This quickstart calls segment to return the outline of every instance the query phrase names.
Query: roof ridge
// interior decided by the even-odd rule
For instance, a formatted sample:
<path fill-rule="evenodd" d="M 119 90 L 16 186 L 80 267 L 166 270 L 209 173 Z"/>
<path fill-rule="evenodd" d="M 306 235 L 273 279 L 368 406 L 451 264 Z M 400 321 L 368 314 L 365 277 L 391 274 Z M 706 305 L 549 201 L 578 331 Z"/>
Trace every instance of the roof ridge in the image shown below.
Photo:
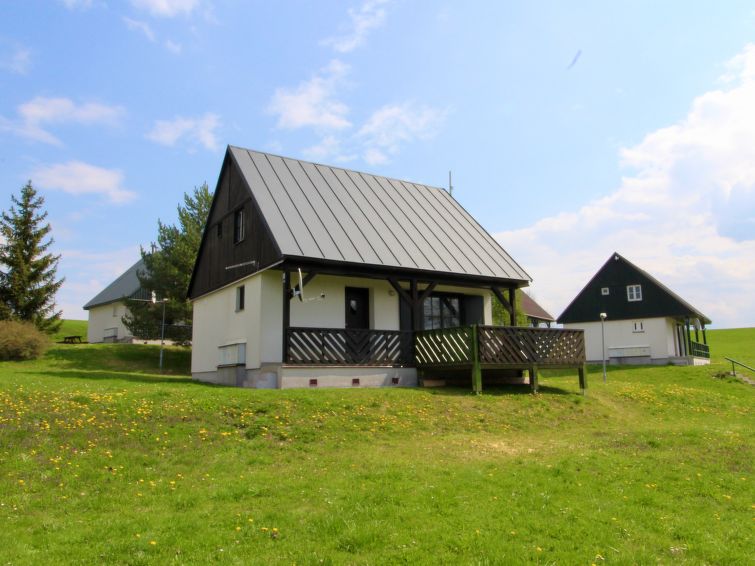
<path fill-rule="evenodd" d="M 378 177 L 400 182 L 408 183 L 425 187 L 431 189 L 449 193 L 445 188 L 400 178 L 388 176 L 372 172 L 343 167 L 336 165 L 328 164 L 290 156 L 286 156 L 274 153 L 236 145 L 228 144 L 228 148 L 233 148 L 245 151 L 249 151 L 264 155 L 285 159 L 294 160 L 312 165 L 326 167 L 332 169 L 338 169 L 347 172 L 370 175 L 374 177 Z"/>

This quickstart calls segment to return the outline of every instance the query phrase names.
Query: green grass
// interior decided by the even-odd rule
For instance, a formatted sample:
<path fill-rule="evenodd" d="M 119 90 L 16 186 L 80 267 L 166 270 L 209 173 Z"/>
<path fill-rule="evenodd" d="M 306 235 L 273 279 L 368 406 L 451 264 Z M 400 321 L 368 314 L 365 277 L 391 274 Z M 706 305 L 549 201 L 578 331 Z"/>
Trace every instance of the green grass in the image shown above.
<path fill-rule="evenodd" d="M 157 347 L 104 345 L 54 346 L 43 360 L 0 364 L 0 555 L 11 564 L 207 564 L 752 564 L 754 497 L 753 484 L 753 388 L 735 380 L 712 377 L 727 366 L 717 360 L 755 341 L 755 328 L 741 331 L 710 331 L 716 362 L 708 367 L 610 368 L 606 386 L 593 369 L 587 398 L 579 396 L 576 375 L 546 378 L 537 397 L 520 388 L 490 390 L 480 397 L 457 389 L 245 390 L 192 383 L 187 377 L 188 351 L 171 348 L 165 364 L 174 375 L 155 374 Z"/>
<path fill-rule="evenodd" d="M 61 342 L 65 336 L 81 336 L 82 340 L 87 340 L 87 328 L 88 322 L 85 320 L 63 320 L 61 327 L 52 336 L 52 340 L 56 342 Z"/>
<path fill-rule="evenodd" d="M 713 330 L 707 332 L 708 342 L 710 346 L 712 361 L 717 362 L 728 363 L 723 358 L 728 357 L 734 359 L 751 367 L 755 367 L 755 332 L 750 328 L 741 328 L 737 329 L 729 329 Z"/>

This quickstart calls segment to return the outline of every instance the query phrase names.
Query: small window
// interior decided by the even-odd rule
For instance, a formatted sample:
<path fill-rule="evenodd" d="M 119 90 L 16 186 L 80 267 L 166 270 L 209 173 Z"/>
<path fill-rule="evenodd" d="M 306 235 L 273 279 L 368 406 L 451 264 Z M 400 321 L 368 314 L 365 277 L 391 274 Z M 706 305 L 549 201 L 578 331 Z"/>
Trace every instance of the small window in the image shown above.
<path fill-rule="evenodd" d="M 602 287 L 601 290 L 601 295 L 606 296 L 610 294 L 610 291 L 608 287 Z"/>
<path fill-rule="evenodd" d="M 643 321 L 634 321 L 633 324 L 633 333 L 644 333 L 644 328 Z"/>
<path fill-rule="evenodd" d="M 245 234 L 244 209 L 240 209 L 235 212 L 234 217 L 234 243 L 238 243 L 244 240 Z"/>
<path fill-rule="evenodd" d="M 641 285 L 636 284 L 634 285 L 627 285 L 627 297 L 628 301 L 632 302 L 637 301 L 642 301 L 642 294 Z"/>
<path fill-rule="evenodd" d="M 242 285 L 236 288 L 236 312 L 244 310 L 245 294 L 245 286 Z"/>
<path fill-rule="evenodd" d="M 246 343 L 239 343 L 219 347 L 219 365 L 223 366 L 226 365 L 241 365 L 246 363 Z"/>
<path fill-rule="evenodd" d="M 217 235 L 218 238 L 222 238 L 223 233 L 222 226 L 222 220 L 220 223 L 219 221 L 216 227 Z"/>

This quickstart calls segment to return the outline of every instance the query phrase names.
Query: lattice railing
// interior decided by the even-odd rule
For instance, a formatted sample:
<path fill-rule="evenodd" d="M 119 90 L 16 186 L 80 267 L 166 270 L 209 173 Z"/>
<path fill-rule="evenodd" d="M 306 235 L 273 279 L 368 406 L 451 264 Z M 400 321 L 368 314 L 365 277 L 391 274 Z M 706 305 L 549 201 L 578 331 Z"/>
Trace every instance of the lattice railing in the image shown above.
<path fill-rule="evenodd" d="M 480 352 L 479 357 L 481 364 L 510 364 L 565 365 L 582 364 L 586 361 L 584 335 L 582 330 L 479 326 L 478 335 Z"/>
<path fill-rule="evenodd" d="M 535 328 L 479 326 L 476 328 L 479 363 L 483 365 L 577 365 L 585 363 L 585 352 L 584 333 L 580 330 L 544 329 Z M 440 365 L 448 366 L 459 365 L 468 365 L 473 363 L 473 331 L 471 326 L 437 330 L 421 331 L 415 332 L 415 358 L 417 366 Z"/>
<path fill-rule="evenodd" d="M 472 327 L 456 327 L 444 329 L 419 331 L 415 332 L 415 361 L 418 366 L 427 365 L 467 365 L 472 363 Z"/>
<path fill-rule="evenodd" d="M 690 341 L 690 354 L 693 356 L 705 358 L 710 358 L 710 350 L 708 345 L 694 341 Z"/>
<path fill-rule="evenodd" d="M 287 330 L 287 341 L 286 364 L 326 365 L 396 366 L 413 365 L 412 346 L 412 333 L 400 331 L 292 327 Z"/>

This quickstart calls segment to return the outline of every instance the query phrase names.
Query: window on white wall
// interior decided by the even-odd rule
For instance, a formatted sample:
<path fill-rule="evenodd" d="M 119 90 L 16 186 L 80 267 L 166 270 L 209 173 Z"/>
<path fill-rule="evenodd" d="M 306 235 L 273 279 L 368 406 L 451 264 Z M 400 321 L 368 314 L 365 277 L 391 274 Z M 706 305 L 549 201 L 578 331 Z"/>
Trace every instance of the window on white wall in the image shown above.
<path fill-rule="evenodd" d="M 636 333 L 644 333 L 644 326 L 643 321 L 634 321 L 633 324 L 633 332 Z"/>
<path fill-rule="evenodd" d="M 219 365 L 238 365 L 246 363 L 245 355 L 246 351 L 246 343 L 238 343 L 219 347 Z"/>
<path fill-rule="evenodd" d="M 236 312 L 244 310 L 245 296 L 245 286 L 243 285 L 236 288 L 236 301 L 235 308 Z"/>
<path fill-rule="evenodd" d="M 637 284 L 632 285 L 627 285 L 627 297 L 628 301 L 633 302 L 638 301 L 642 301 L 642 292 L 641 285 Z"/>

